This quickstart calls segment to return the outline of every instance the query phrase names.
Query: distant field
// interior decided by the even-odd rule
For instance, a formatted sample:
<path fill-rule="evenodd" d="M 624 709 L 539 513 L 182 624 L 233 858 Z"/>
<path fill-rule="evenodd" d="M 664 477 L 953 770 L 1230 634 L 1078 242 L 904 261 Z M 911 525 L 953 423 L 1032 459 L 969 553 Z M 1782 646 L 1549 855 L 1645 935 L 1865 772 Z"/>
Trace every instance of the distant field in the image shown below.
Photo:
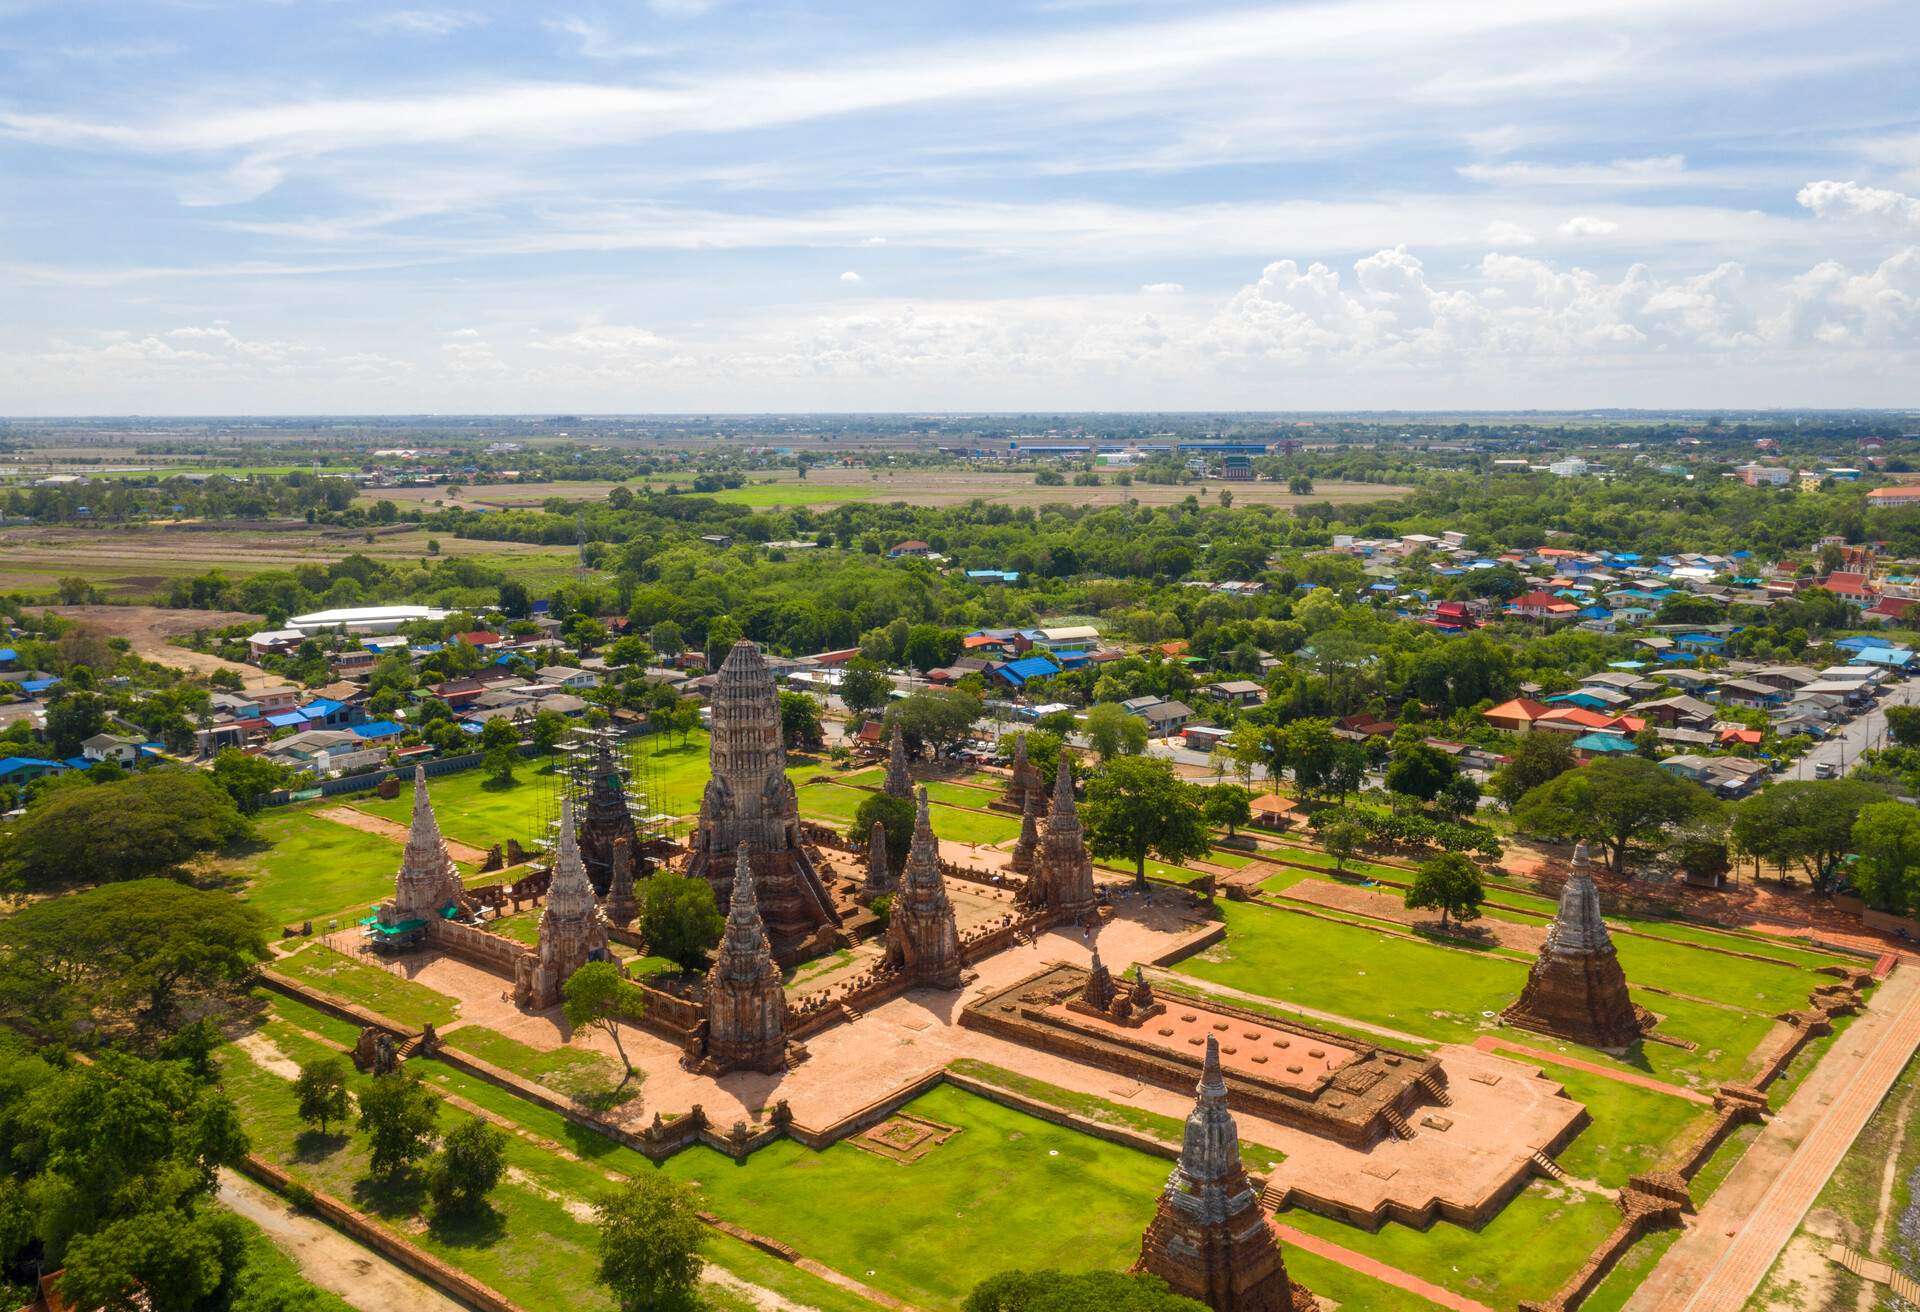
<path fill-rule="evenodd" d="M 146 526 L 124 528 L 51 526 L 0 530 L 0 591 L 50 592 L 61 578 L 80 577 L 110 596 L 138 598 L 154 593 L 175 577 L 198 575 L 216 569 L 234 577 L 309 564 L 326 564 L 356 553 L 384 561 L 429 559 L 428 538 L 437 537 L 442 557 L 456 557 L 511 571 L 530 586 L 547 585 L 573 575 L 578 557 L 571 548 L 460 539 L 419 529 L 376 534 L 371 543 L 359 532 L 299 526 L 273 530 Z"/>

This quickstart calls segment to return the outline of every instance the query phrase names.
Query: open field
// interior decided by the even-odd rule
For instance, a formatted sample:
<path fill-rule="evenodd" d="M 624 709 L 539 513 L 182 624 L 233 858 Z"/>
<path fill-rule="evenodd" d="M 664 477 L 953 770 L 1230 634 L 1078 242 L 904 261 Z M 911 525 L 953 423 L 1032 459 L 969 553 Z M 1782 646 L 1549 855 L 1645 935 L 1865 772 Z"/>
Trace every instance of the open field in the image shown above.
<path fill-rule="evenodd" d="M 229 528 L 174 525 L 87 528 L 64 526 L 35 526 L 0 530 L 0 591 L 50 592 L 63 577 L 83 578 L 107 595 L 131 598 L 150 596 L 176 577 L 195 576 L 217 570 L 233 578 L 310 564 L 325 565 L 357 553 L 385 562 L 429 560 L 428 538 L 438 538 L 441 558 L 470 559 L 485 566 L 508 570 L 532 587 L 573 576 L 579 558 L 571 548 L 462 539 L 413 527 L 375 531 L 371 543 L 364 532 L 289 524 L 280 528 Z"/>

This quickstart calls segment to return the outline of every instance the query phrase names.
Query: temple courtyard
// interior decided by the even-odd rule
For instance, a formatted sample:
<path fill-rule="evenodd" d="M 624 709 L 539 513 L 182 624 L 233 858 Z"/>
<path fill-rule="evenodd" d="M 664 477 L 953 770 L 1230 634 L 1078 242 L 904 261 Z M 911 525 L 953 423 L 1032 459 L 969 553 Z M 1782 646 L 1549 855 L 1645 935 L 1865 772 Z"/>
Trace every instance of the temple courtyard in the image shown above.
<path fill-rule="evenodd" d="M 1867 1099 L 1914 1009 L 1905 971 L 1794 940 L 1602 910 L 1603 891 L 1581 861 L 1548 882 L 1489 877 L 1486 933 L 1443 934 L 1394 913 L 1407 866 L 1384 857 L 1339 873 L 1310 842 L 1270 837 L 1204 864 L 1232 873 L 1233 897 L 1208 897 L 1165 875 L 1144 890 L 1087 858 L 1070 783 L 1004 787 L 1027 811 L 998 842 L 947 838 L 947 820 L 1006 815 L 983 783 L 948 784 L 940 802 L 905 763 L 795 790 L 750 661 L 731 705 L 717 709 L 711 771 L 678 863 L 711 882 L 728 927 L 707 974 L 647 983 L 645 945 L 606 917 L 632 867 L 618 809 L 568 805 L 562 842 L 516 909 L 495 917 L 441 834 L 427 781 L 386 809 L 412 820 L 389 844 L 385 899 L 366 923 L 285 942 L 260 1029 L 225 1049 L 222 1064 L 261 1150 L 310 1187 L 336 1193 L 522 1306 L 606 1303 L 588 1281 L 591 1197 L 610 1178 L 659 1168 L 697 1183 L 711 1210 L 721 1306 L 955 1308 L 977 1280 L 1007 1267 L 1148 1268 L 1223 1312 L 1305 1308 L 1613 1308 L 1649 1306 L 1721 1265 L 1716 1198 L 1760 1199 L 1822 1119 L 1797 1090 L 1850 1109 Z M 302 1132 L 289 1110 L 288 1076 L 313 1053 L 364 1046 L 383 1032 L 448 1099 L 443 1117 L 480 1113 L 515 1131 L 511 1170 L 489 1229 L 450 1235 L 420 1221 L 417 1199 L 367 1195 L 355 1144 Z M 809 826 L 808 795 L 826 787 L 917 800 L 913 851 L 898 870 Z M 567 1026 L 556 993 L 570 971 L 594 958 L 621 961 L 649 1009 L 619 1040 L 637 1075 L 624 1082 L 611 1036 Z M 1736 1255 L 1760 1280 L 1777 1249 Z M 867 914 L 884 892 L 892 917 Z"/>

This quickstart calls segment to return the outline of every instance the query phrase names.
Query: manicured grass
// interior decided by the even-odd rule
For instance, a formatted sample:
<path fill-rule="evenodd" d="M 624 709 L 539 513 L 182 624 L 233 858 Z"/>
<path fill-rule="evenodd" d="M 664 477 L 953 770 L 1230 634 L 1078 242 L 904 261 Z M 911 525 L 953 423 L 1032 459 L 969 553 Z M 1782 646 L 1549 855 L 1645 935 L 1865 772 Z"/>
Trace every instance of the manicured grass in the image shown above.
<path fill-rule="evenodd" d="M 584 1098 L 603 1098 L 619 1086 L 622 1072 L 617 1061 L 598 1052 L 582 1048 L 564 1047 L 548 1050 L 537 1049 L 482 1025 L 458 1027 L 445 1035 L 446 1044 L 569 1096 Z M 638 1071 L 623 1090 L 630 1096 L 638 1092 L 644 1074 Z"/>
<path fill-rule="evenodd" d="M 1432 1312 L 1434 1305 L 1425 1299 L 1301 1250 L 1283 1245 L 1283 1254 L 1290 1278 L 1322 1299 L 1336 1304 L 1343 1309 L 1355 1309 L 1359 1312 Z"/>
<path fill-rule="evenodd" d="M 971 1058 L 960 1058 L 948 1064 L 951 1070 L 1093 1120 L 1130 1129 L 1178 1146 L 1184 1139 L 1184 1121 L 1071 1090 Z M 1280 1150 L 1241 1139 L 1239 1153 L 1248 1171 L 1263 1174 L 1279 1166 L 1286 1156 Z"/>
<path fill-rule="evenodd" d="M 1496 1013 L 1519 995 L 1528 964 L 1509 955 L 1449 949 L 1415 937 L 1253 904 L 1220 902 L 1229 930 L 1226 942 L 1179 965 L 1180 972 L 1264 996 L 1445 1042 L 1467 1042 L 1497 1027 Z M 1636 991 L 1635 1000 L 1666 1018 L 1662 1031 L 1698 1044 L 1694 1052 L 1659 1044 L 1642 1044 L 1631 1059 L 1619 1063 L 1596 1050 L 1511 1030 L 1508 1036 L 1525 1045 L 1648 1072 L 1678 1084 L 1697 1085 L 1737 1078 L 1772 1023 L 1769 1015 Z"/>
<path fill-rule="evenodd" d="M 1131 1264 L 1169 1168 L 1168 1162 L 1046 1123 L 944 1086 L 916 1099 L 904 1111 L 959 1128 L 961 1132 L 910 1166 L 885 1159 L 844 1142 L 816 1153 L 790 1140 L 775 1142 L 739 1165 L 710 1149 L 689 1150 L 671 1159 L 662 1169 L 697 1183 L 709 1209 L 923 1308 L 954 1308 L 981 1278 L 1002 1269 L 1120 1270 Z"/>
<path fill-rule="evenodd" d="M 1619 1212 L 1609 1201 L 1543 1181 L 1534 1181 L 1478 1232 L 1441 1221 L 1422 1232 L 1391 1222 L 1374 1234 L 1305 1211 L 1293 1210 L 1281 1215 L 1285 1222 L 1494 1307 L 1509 1307 L 1524 1299 L 1544 1299 L 1583 1263 L 1588 1253 L 1618 1222 Z"/>
<path fill-rule="evenodd" d="M 952 841 L 994 844 L 1017 838 L 1021 821 L 1011 815 L 967 811 L 936 803 L 931 809 L 930 819 L 937 837 Z M 865 790 L 845 787 L 839 784 L 815 782 L 798 789 L 798 803 L 801 814 L 830 824 L 843 831 L 850 824 L 862 803 L 873 794 Z"/>
<path fill-rule="evenodd" d="M 246 880 L 244 895 L 276 925 L 295 925 L 311 918 L 321 930 L 328 919 L 357 918 L 369 906 L 390 895 L 403 850 L 398 843 L 315 816 L 308 810 L 274 810 L 257 819 L 258 848 L 241 856 L 222 858 L 213 868 L 216 873 Z"/>
<path fill-rule="evenodd" d="M 356 961 L 321 943 L 313 942 L 271 964 L 282 973 L 368 1008 L 405 1025 L 418 1026 L 430 1022 L 443 1027 L 458 1016 L 458 1002 L 427 987 L 374 966 Z"/>
<path fill-rule="evenodd" d="M 439 776 L 429 781 L 429 792 L 440 828 L 447 837 L 483 849 L 514 839 L 529 847 L 533 844 L 542 793 L 553 786 L 550 779 L 536 773 L 539 763 L 531 760 L 517 768 L 513 782 L 504 786 L 494 784 L 487 770 L 475 769 Z M 354 797 L 349 803 L 357 809 L 405 825 L 412 819 L 412 789 L 404 787 L 393 800 L 370 795 Z"/>
<path fill-rule="evenodd" d="M 874 483 L 870 487 L 841 484 L 826 485 L 796 480 L 748 485 L 707 494 L 686 493 L 707 496 L 718 502 L 750 506 L 756 508 L 801 506 L 899 498 L 909 495 L 904 489 L 892 483 Z"/>
<path fill-rule="evenodd" d="M 291 997 L 260 988 L 253 995 L 264 1001 L 270 1014 L 312 1033 L 317 1034 L 350 1047 L 358 1040 L 359 1027 L 351 1022 L 338 1018 Z"/>
<path fill-rule="evenodd" d="M 1581 1305 L 1581 1312 L 1618 1312 L 1681 1235 L 1679 1230 L 1659 1231 L 1644 1237 L 1634 1244 Z"/>
<path fill-rule="evenodd" d="M 1614 1188 L 1623 1187 L 1633 1174 L 1653 1169 L 1662 1164 L 1667 1148 L 1685 1132 L 1713 1118 L 1712 1109 L 1675 1096 L 1641 1088 L 1564 1066 L 1541 1063 L 1545 1076 L 1563 1085 L 1570 1097 L 1586 1106 L 1592 1121 L 1556 1158 L 1570 1175 Z"/>

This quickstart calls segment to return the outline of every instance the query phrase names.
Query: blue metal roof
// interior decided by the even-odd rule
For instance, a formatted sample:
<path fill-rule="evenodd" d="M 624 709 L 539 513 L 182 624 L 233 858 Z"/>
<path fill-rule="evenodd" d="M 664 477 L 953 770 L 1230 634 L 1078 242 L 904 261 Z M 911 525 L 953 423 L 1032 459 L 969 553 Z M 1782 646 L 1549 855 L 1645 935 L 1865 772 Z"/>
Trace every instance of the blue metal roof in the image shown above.
<path fill-rule="evenodd" d="M 59 770 L 67 768 L 62 762 L 23 756 L 12 756 L 0 759 L 0 778 L 25 770 L 37 769 L 42 770 Z"/>
<path fill-rule="evenodd" d="M 6 648 L 0 648 L 0 661 L 12 661 L 18 659 L 18 654 L 15 648 L 8 647 Z"/>
<path fill-rule="evenodd" d="M 266 717 L 267 723 L 277 728 L 284 727 L 301 727 L 307 723 L 307 716 L 301 711 L 290 711 L 270 715 Z"/>
<path fill-rule="evenodd" d="M 351 732 L 358 736 L 369 739 L 397 735 L 403 732 L 402 727 L 391 720 L 383 720 L 351 727 Z"/>
<path fill-rule="evenodd" d="M 1589 733 L 1576 738 L 1572 745 L 1576 750 L 1605 753 L 1632 753 L 1635 749 L 1634 743 L 1621 736 L 1597 733 Z"/>
<path fill-rule="evenodd" d="M 1022 684 L 1030 679 L 1048 677 L 1060 673 L 1060 667 L 1047 658 L 1032 656 L 1006 662 L 997 667 L 997 671 L 1017 684 Z"/>

